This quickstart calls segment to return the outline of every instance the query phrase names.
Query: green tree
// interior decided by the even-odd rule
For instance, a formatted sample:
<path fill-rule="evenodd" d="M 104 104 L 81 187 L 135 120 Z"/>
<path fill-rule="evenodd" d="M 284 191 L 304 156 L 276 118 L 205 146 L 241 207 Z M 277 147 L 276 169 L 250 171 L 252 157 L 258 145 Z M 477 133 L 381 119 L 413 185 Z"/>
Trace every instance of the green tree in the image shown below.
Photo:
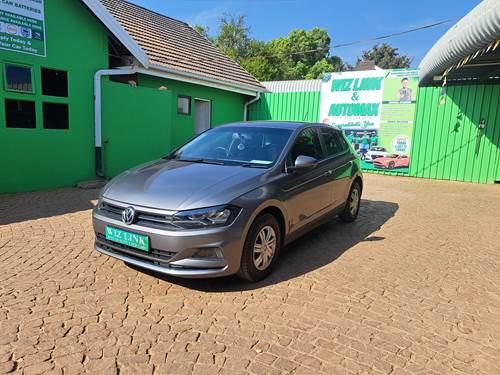
<path fill-rule="evenodd" d="M 314 28 L 310 31 L 299 29 L 293 30 L 286 36 L 273 39 L 267 42 L 250 38 L 250 28 L 246 23 L 246 16 L 225 14 L 221 17 L 217 35 L 210 37 L 208 28 L 200 25 L 195 26 L 195 30 L 212 41 L 218 48 L 261 81 L 272 80 L 291 80 L 321 78 L 325 72 L 339 71 L 344 66 L 339 56 L 330 56 L 329 52 L 331 40 L 326 30 L 318 28 Z"/>
<path fill-rule="evenodd" d="M 242 15 L 233 15 L 228 13 L 224 13 L 220 20 L 220 23 L 217 36 L 214 39 L 215 45 L 227 55 L 235 60 L 239 62 L 243 56 L 247 55 L 250 42 L 249 33 L 250 27 L 246 25 L 246 16 Z"/>
<path fill-rule="evenodd" d="M 268 57 L 269 55 L 269 51 L 266 43 L 255 39 L 251 39 L 248 45 L 247 56 L 240 59 L 240 65 L 258 79 L 262 81 L 274 80 L 280 73 L 280 64 L 277 62 L 277 58 Z"/>
<path fill-rule="evenodd" d="M 363 51 L 361 59 L 358 58 L 358 63 L 361 61 L 374 61 L 375 65 L 379 67 L 384 69 L 403 68 L 409 68 L 412 60 L 409 56 L 403 55 L 399 55 L 398 48 L 395 48 L 386 43 L 383 43 L 379 45 L 375 45 L 372 49 L 367 51 Z"/>
<path fill-rule="evenodd" d="M 210 30 L 208 26 L 199 25 L 195 25 L 194 24 L 193 29 L 201 35 L 210 40 L 209 32 Z"/>
<path fill-rule="evenodd" d="M 261 44 L 259 49 L 249 48 L 249 57 L 242 60 L 242 66 L 255 76 L 260 80 L 287 80 L 310 79 L 321 78 L 325 72 L 339 71 L 342 65 L 341 59 L 337 56 L 329 56 L 330 37 L 324 29 L 315 28 L 309 31 L 300 29 L 291 31 L 286 37 L 281 37 L 273 39 L 266 43 Z"/>

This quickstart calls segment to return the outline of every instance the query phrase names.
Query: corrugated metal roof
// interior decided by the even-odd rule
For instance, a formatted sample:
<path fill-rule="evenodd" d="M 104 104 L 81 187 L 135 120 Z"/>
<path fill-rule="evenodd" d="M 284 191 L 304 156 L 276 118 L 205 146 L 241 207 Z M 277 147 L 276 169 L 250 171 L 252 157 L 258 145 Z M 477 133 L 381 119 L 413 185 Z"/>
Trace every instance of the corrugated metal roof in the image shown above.
<path fill-rule="evenodd" d="M 261 82 L 269 91 L 274 92 L 319 92 L 321 89 L 321 82 L 320 78 L 315 80 L 299 80 L 277 81 L 267 81 Z"/>
<path fill-rule="evenodd" d="M 460 20 L 441 37 L 427 53 L 420 64 L 420 78 L 422 82 L 429 81 L 435 75 L 440 75 L 448 68 L 461 59 L 483 48 L 496 39 L 500 38 L 500 0 L 483 0 L 470 12 Z"/>

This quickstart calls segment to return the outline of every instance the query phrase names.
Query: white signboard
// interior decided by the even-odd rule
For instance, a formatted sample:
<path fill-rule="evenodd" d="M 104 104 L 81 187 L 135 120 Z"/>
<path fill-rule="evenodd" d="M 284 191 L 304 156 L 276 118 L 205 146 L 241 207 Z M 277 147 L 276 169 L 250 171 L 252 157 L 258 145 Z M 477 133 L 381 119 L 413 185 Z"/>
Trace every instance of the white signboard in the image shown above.
<path fill-rule="evenodd" d="M 42 56 L 46 56 L 45 33 L 44 0 L 0 0 L 0 49 L 8 50 Z"/>
<path fill-rule="evenodd" d="M 340 128 L 351 128 L 374 129 L 379 128 L 385 71 L 381 70 L 371 70 L 369 71 L 352 71 L 326 74 L 323 80 L 321 88 L 321 97 L 320 118 L 322 122 L 337 126 Z"/>

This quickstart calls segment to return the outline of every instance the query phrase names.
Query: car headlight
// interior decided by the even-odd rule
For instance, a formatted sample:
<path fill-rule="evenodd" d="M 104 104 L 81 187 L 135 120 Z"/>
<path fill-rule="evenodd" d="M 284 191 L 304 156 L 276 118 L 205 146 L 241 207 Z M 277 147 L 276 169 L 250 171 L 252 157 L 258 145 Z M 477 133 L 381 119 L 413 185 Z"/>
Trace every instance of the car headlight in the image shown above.
<path fill-rule="evenodd" d="M 239 213 L 240 209 L 234 206 L 224 205 L 225 206 L 220 206 L 177 212 L 172 218 L 172 223 L 177 226 L 187 229 L 201 229 L 205 228 L 226 226 L 231 224 Z"/>

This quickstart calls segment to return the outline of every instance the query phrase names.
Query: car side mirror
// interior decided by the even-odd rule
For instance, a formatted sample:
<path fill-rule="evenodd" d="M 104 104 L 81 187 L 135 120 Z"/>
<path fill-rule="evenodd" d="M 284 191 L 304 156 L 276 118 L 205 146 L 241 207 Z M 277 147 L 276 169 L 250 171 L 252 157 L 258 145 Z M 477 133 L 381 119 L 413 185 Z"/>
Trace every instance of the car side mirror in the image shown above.
<path fill-rule="evenodd" d="M 302 171 L 312 169 L 318 166 L 318 162 L 315 158 L 303 155 L 299 155 L 296 159 L 294 165 L 291 169 L 293 170 L 291 171 Z"/>

